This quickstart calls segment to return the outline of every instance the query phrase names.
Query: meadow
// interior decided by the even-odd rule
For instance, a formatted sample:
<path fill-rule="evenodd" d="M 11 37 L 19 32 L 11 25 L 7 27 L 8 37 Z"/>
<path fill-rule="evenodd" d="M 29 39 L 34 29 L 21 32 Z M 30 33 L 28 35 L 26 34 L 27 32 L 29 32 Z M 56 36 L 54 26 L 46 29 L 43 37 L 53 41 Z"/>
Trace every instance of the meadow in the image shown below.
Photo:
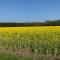
<path fill-rule="evenodd" d="M 41 26 L 37 27 L 1 27 L 0 30 L 0 52 L 2 53 L 11 54 L 15 56 L 16 54 L 16 56 L 20 56 L 27 57 L 28 55 L 29 59 L 26 60 L 50 60 L 48 59 L 52 60 L 59 59 L 60 55 L 60 26 L 51 26 L 47 27 L 49 26 L 46 26 L 42 27 L 44 26 Z M 22 58 L 21 60 L 23 60 Z"/>

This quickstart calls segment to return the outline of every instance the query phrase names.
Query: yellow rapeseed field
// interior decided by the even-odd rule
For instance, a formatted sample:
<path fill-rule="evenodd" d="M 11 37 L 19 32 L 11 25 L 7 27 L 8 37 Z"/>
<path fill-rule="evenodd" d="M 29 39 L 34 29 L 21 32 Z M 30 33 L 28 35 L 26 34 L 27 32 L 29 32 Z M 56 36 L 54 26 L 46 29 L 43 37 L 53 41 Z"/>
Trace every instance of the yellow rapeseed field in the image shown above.
<path fill-rule="evenodd" d="M 49 30 L 56 31 L 60 31 L 60 26 L 37 26 L 33 27 L 0 27 L 0 32 L 20 32 L 33 31 L 51 31 Z"/>
<path fill-rule="evenodd" d="M 6 49 L 9 53 L 11 50 L 11 53 L 20 55 L 21 52 L 23 56 L 24 55 L 28 54 L 30 57 L 29 53 L 32 54 L 30 53 L 44 54 L 49 54 L 53 55 L 56 54 L 60 54 L 60 26 L 36 26 L 32 27 L 0 27 L 0 50 L 3 51 L 4 49 L 4 53 Z M 24 54 L 25 50 L 28 51 L 30 52 L 28 53 L 27 51 L 26 54 Z"/>

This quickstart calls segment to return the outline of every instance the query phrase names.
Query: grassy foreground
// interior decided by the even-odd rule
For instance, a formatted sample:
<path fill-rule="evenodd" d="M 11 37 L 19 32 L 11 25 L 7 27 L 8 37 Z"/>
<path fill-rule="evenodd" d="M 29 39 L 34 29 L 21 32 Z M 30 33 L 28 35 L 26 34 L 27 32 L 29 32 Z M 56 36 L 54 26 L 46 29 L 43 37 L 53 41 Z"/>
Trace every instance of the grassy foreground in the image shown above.
<path fill-rule="evenodd" d="M 33 60 L 29 57 L 25 57 L 21 56 L 15 56 L 10 54 L 0 53 L 0 60 Z"/>
<path fill-rule="evenodd" d="M 0 30 L 0 52 L 5 53 L 12 54 L 12 56 L 10 55 L 7 56 L 10 60 L 14 59 L 15 60 L 15 56 L 13 55 L 17 55 L 16 58 L 16 60 L 19 60 L 17 59 L 21 60 L 20 59 L 23 60 L 26 58 L 23 58 L 27 56 L 26 60 L 31 60 L 32 57 L 33 60 L 50 60 L 48 59 L 52 60 L 59 59 L 60 55 L 60 27 L 58 26 L 55 27 L 54 25 L 54 27 L 52 26 L 49 27 L 19 27 L 15 28 L 17 27 L 10 28 L 12 27 L 8 28 L 0 28 L 1 32 Z M 3 56 L 1 57 L 0 58 L 2 59 L 0 60 L 4 60 L 2 58 L 3 57 L 4 58 L 5 58 L 3 53 L 3 55 L 1 54 L 0 56 Z M 18 56 L 24 56 L 22 58 Z M 30 56 L 31 58 L 29 58 Z M 11 59 L 9 58 L 13 58 Z M 8 59 L 4 59 L 6 60 Z"/>

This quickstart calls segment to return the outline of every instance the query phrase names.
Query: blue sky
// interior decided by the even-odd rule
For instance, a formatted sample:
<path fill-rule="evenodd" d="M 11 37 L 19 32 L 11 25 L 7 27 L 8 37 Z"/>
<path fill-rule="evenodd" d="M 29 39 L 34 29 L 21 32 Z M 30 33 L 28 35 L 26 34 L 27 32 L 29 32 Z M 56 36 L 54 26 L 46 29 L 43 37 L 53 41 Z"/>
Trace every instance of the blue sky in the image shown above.
<path fill-rule="evenodd" d="M 60 19 L 60 0 L 0 0 L 0 22 L 27 22 L 31 21 L 29 22 L 38 21 L 44 21 L 52 19 Z"/>

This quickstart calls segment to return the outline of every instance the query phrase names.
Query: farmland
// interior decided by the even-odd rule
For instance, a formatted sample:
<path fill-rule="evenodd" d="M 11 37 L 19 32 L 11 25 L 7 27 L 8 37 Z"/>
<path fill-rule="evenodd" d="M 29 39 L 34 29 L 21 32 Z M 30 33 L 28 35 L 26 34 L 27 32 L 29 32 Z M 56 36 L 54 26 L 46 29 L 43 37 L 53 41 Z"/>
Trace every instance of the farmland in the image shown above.
<path fill-rule="evenodd" d="M 44 60 L 45 58 L 46 58 L 46 60 L 49 60 L 51 58 L 48 58 L 47 55 L 52 58 L 51 60 L 54 60 L 52 59 L 56 60 L 54 58 L 56 58 L 56 54 L 57 55 L 59 59 L 60 53 L 60 26 L 48 26 L 50 27 L 44 26 L 45 27 L 42 26 L 40 27 L 1 27 L 0 30 L 0 52 L 4 53 L 8 54 L 6 53 L 19 56 L 28 56 L 32 58 L 32 60 Z M 44 57 L 44 58 L 44 59 L 42 58 L 40 57 Z M 47 56 L 45 57 L 43 56 Z"/>
<path fill-rule="evenodd" d="M 54 31 L 60 31 L 60 26 L 39 26 L 41 27 L 37 26 L 34 26 L 30 27 L 0 27 L 0 32 L 21 32 L 34 31 L 39 31 L 37 32 L 42 31 L 48 31 L 46 30 L 51 31 L 49 30 Z"/>

